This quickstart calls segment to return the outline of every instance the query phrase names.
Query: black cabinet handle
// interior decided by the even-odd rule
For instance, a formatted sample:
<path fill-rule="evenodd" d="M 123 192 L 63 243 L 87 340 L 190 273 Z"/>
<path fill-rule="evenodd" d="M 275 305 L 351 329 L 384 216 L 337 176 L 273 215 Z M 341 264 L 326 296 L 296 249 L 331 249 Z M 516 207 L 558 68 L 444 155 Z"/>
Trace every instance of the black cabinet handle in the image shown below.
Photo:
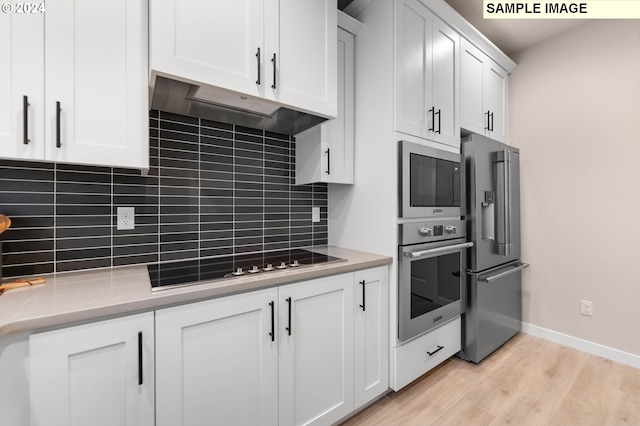
<path fill-rule="evenodd" d="M 436 350 L 432 352 L 427 351 L 427 354 L 430 356 L 432 356 L 444 348 L 445 347 L 441 346 L 438 345 Z"/>
<path fill-rule="evenodd" d="M 261 50 L 259 46 L 257 49 L 256 57 L 257 59 L 257 77 L 256 84 L 259 85 L 261 84 Z"/>
<path fill-rule="evenodd" d="M 363 280 L 359 282 L 362 286 L 362 305 L 359 305 L 359 307 L 361 307 L 364 313 L 365 310 L 366 312 L 365 304 L 366 306 L 366 289 L 365 291 L 366 285 L 365 280 Z"/>
<path fill-rule="evenodd" d="M 276 53 L 274 53 L 272 58 L 271 61 L 273 65 L 273 83 L 271 86 L 272 89 L 276 89 Z"/>
<path fill-rule="evenodd" d="M 274 301 L 271 301 L 269 304 L 271 308 L 271 331 L 269 334 L 271 337 L 271 341 L 274 342 L 275 340 L 275 328 L 274 309 L 275 311 L 274 305 Z"/>
<path fill-rule="evenodd" d="M 494 132 L 494 114 L 495 113 L 491 112 L 490 117 L 490 131 Z"/>
<path fill-rule="evenodd" d="M 430 113 L 431 113 L 431 122 L 432 124 L 431 127 L 427 130 L 431 131 L 435 131 L 435 107 L 433 107 L 427 111 Z"/>
<path fill-rule="evenodd" d="M 286 298 L 286 300 L 288 304 L 288 327 L 286 327 L 287 332 L 288 330 L 288 335 L 290 336 L 292 332 L 291 316 L 292 306 L 292 299 L 289 297 L 290 298 Z"/>
<path fill-rule="evenodd" d="M 28 135 L 28 109 L 30 105 L 28 102 L 28 98 L 25 94 L 25 96 L 23 96 L 23 142 L 26 146 L 30 141 Z"/>
<path fill-rule="evenodd" d="M 436 113 L 433 115 L 437 114 L 438 116 L 438 130 L 434 132 L 438 134 L 442 133 L 441 132 L 441 109 L 439 109 L 437 113 Z M 434 126 L 435 128 L 435 124 L 434 122 Z"/>
<path fill-rule="evenodd" d="M 61 108 L 60 103 L 58 100 L 56 103 L 56 146 L 57 148 L 61 148 Z"/>
<path fill-rule="evenodd" d="M 328 149 L 324 152 L 327 154 L 327 167 L 326 174 L 330 175 L 330 148 L 326 148 Z"/>
<path fill-rule="evenodd" d="M 143 384 L 143 346 L 142 348 L 143 340 L 143 333 L 140 331 L 138 334 L 138 384 L 141 385 Z"/>
<path fill-rule="evenodd" d="M 487 116 L 486 127 L 485 126 L 484 130 L 489 130 L 490 132 L 490 112 L 489 110 L 484 114 Z"/>

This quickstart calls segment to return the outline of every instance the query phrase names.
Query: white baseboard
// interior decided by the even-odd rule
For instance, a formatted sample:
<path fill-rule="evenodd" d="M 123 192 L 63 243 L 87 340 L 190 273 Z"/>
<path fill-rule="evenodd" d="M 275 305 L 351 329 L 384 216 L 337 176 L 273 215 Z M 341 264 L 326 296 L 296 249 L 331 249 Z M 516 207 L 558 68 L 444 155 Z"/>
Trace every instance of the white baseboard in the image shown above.
<path fill-rule="evenodd" d="M 567 346 L 588 353 L 640 369 L 640 356 L 629 353 L 605 346 L 541 327 L 522 322 L 522 332 L 529 334 Z"/>

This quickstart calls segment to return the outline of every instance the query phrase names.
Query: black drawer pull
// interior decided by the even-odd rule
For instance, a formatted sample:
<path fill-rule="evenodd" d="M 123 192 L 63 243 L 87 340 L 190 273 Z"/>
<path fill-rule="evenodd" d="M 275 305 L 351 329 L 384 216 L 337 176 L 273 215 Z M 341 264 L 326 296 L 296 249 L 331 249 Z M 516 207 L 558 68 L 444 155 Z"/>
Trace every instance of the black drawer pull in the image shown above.
<path fill-rule="evenodd" d="M 431 127 L 427 130 L 435 132 L 435 107 L 433 107 L 427 111 L 430 113 L 431 113 L 431 122 L 432 124 Z"/>
<path fill-rule="evenodd" d="M 276 53 L 274 53 L 272 58 L 271 61 L 273 65 L 273 83 L 271 86 L 272 89 L 276 89 L 276 74 L 277 70 L 276 61 Z"/>
<path fill-rule="evenodd" d="M 257 59 L 257 79 L 256 84 L 259 85 L 261 84 L 261 51 L 259 46 L 257 49 L 256 57 Z"/>
<path fill-rule="evenodd" d="M 292 332 L 291 316 L 292 306 L 292 299 L 289 297 L 290 298 L 286 298 L 286 300 L 288 304 L 288 327 L 286 327 L 287 332 L 288 330 L 288 335 L 290 336 Z"/>
<path fill-rule="evenodd" d="M 57 148 L 61 148 L 61 106 L 59 101 L 57 101 L 56 104 L 56 146 Z"/>
<path fill-rule="evenodd" d="M 436 350 L 432 352 L 427 351 L 427 354 L 430 356 L 432 356 L 441 350 L 445 348 L 443 346 L 438 345 Z"/>
<path fill-rule="evenodd" d="M 326 174 L 330 175 L 330 148 L 326 148 L 328 149 L 324 152 L 327 154 L 327 167 Z"/>
<path fill-rule="evenodd" d="M 28 109 L 30 105 L 28 102 L 28 98 L 25 94 L 25 96 L 23 96 L 23 144 L 27 145 L 30 141 L 28 135 Z"/>
<path fill-rule="evenodd" d="M 143 384 L 143 333 L 140 331 L 138 334 L 138 384 L 141 385 Z"/>
<path fill-rule="evenodd" d="M 269 304 L 271 308 L 271 331 L 269 334 L 271 337 L 271 341 L 274 342 L 275 340 L 275 328 L 274 309 L 275 311 L 274 305 L 274 301 L 271 301 Z"/>
<path fill-rule="evenodd" d="M 365 280 L 360 281 L 360 283 L 362 286 L 362 305 L 359 305 L 359 307 L 361 307 L 364 313 L 365 310 L 366 312 L 366 302 L 365 304 L 366 296 L 366 284 Z"/>

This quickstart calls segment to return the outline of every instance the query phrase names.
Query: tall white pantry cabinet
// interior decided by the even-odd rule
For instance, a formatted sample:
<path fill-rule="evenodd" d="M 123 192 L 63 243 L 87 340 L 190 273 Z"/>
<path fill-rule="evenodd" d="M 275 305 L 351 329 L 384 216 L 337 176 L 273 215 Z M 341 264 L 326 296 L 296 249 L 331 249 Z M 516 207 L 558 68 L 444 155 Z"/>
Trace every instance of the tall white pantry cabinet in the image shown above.
<path fill-rule="evenodd" d="M 462 49 L 467 42 L 478 49 L 507 75 L 516 68 L 516 64 L 501 52 L 446 3 L 439 0 L 355 0 L 344 10 L 364 25 L 355 39 L 355 98 L 354 187 L 331 186 L 328 204 L 335 207 L 329 213 L 329 242 L 333 245 L 374 252 L 398 259 L 398 142 L 404 140 L 456 153 L 460 150 L 460 137 L 467 133 L 461 114 L 467 101 L 461 81 L 465 79 L 465 61 Z M 390 384 L 402 381 L 394 377 L 400 362 L 396 349 L 406 346 L 397 336 L 397 292 L 389 291 L 390 350 Z M 500 118 L 503 124 L 499 125 L 499 111 L 506 110 L 506 90 L 499 105 L 490 108 L 494 113 L 494 129 L 506 127 L 506 116 Z M 389 269 L 389 289 L 397 289 L 397 266 L 394 262 Z M 451 122 L 447 117 L 449 104 L 453 112 Z M 450 101 L 440 103 L 436 99 L 441 96 Z M 482 93 L 484 87 L 474 87 Z M 445 138 L 450 124 L 451 133 Z M 476 109 L 482 114 L 483 106 Z M 506 78 L 502 87 L 506 88 Z"/>
<path fill-rule="evenodd" d="M 45 12 L 28 14 L 0 13 L 0 85 L 3 95 L 0 99 L 0 157 L 5 158 L 149 169 L 148 142 L 148 31 L 147 27 L 148 5 L 146 0 L 118 0 L 106 2 L 75 2 L 71 0 L 59 0 L 45 3 Z"/>

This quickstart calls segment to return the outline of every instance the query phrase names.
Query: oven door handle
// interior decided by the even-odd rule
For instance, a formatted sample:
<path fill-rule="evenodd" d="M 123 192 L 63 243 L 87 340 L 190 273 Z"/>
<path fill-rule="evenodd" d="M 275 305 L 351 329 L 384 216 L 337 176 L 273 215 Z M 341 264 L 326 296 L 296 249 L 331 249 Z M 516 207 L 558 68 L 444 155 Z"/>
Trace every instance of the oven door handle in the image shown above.
<path fill-rule="evenodd" d="M 458 251 L 458 250 L 472 247 L 474 244 L 472 241 L 463 243 L 426 250 L 418 251 L 412 251 L 404 252 L 403 256 L 413 259 L 430 255 L 439 254 L 452 251 Z"/>

